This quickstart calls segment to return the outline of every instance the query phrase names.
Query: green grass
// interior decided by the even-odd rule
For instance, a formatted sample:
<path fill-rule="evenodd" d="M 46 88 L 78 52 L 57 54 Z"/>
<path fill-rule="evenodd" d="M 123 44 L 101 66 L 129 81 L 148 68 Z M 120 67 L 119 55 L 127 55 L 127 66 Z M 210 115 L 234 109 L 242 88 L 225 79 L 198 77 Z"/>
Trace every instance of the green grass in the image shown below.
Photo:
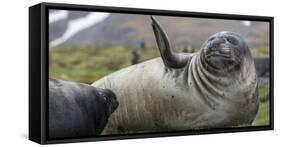
<path fill-rule="evenodd" d="M 260 104 L 258 112 L 255 119 L 253 123 L 254 126 L 260 126 L 269 125 L 269 99 L 268 101 L 269 95 L 269 85 L 259 85 L 259 92 Z"/>
<path fill-rule="evenodd" d="M 158 49 L 154 48 L 148 48 L 143 51 L 136 47 L 103 47 L 81 46 L 61 46 L 49 49 L 49 73 L 50 77 L 86 83 L 92 83 L 97 80 L 113 72 L 128 66 L 130 66 L 131 53 L 132 49 L 136 49 L 140 56 L 141 62 L 150 59 L 160 56 Z M 267 96 L 268 96 L 269 87 L 260 85 L 259 88 L 259 94 L 262 101 L 257 115 L 253 125 L 269 125 L 269 108 Z M 268 56 L 268 49 L 259 48 L 257 49 L 251 49 L 253 57 L 264 57 Z M 176 48 L 175 51 L 180 52 L 182 48 Z"/>
<path fill-rule="evenodd" d="M 255 58 L 258 58 L 269 57 L 269 49 L 265 48 L 255 48 L 251 49 L 252 56 Z"/>
<path fill-rule="evenodd" d="M 269 101 L 265 101 L 267 102 L 261 102 L 260 104 L 258 113 L 253 123 L 254 126 L 262 126 L 269 125 Z"/>
<path fill-rule="evenodd" d="M 259 93 L 260 101 L 262 101 L 263 102 L 268 100 L 269 96 L 269 85 L 259 85 Z"/>
<path fill-rule="evenodd" d="M 86 46 L 82 47 L 70 46 L 62 46 L 58 47 L 52 48 L 49 51 L 49 71 L 50 77 L 53 77 L 68 80 L 87 83 L 91 83 L 95 81 L 108 74 L 130 65 L 131 53 L 131 48 L 117 47 L 110 47 L 106 48 Z M 159 53 L 154 49 L 147 49 L 141 52 L 141 59 L 142 61 L 150 59 L 159 56 Z M 140 52 L 140 50 L 137 51 Z"/>

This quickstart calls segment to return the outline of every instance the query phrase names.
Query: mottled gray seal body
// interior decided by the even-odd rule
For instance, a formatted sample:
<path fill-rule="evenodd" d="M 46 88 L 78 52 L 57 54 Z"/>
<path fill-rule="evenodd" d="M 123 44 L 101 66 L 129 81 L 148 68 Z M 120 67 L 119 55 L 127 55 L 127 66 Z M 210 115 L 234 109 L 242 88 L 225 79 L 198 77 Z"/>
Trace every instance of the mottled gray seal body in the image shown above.
<path fill-rule="evenodd" d="M 159 23 L 152 17 L 153 22 L 152 25 L 161 54 L 161 58 L 157 58 L 132 66 L 126 68 L 111 74 L 91 84 L 98 87 L 111 89 L 115 93 L 120 104 L 118 109 L 111 116 L 103 134 L 111 134 L 161 131 L 182 130 L 204 128 L 216 128 L 229 127 L 246 124 L 250 124 L 254 119 L 257 112 L 259 103 L 257 89 L 257 83 L 254 63 L 247 45 L 241 36 L 236 33 L 228 32 L 220 32 L 210 37 L 203 45 L 200 51 L 190 54 L 176 54 L 171 51 L 167 35 L 162 29 Z"/>
<path fill-rule="evenodd" d="M 90 85 L 84 84 L 55 79 L 49 78 L 49 104 L 48 113 L 49 118 L 48 137 L 53 139 L 56 138 L 79 137 L 92 137 L 100 134 L 106 125 L 109 117 L 113 111 L 117 108 L 118 104 L 115 94 L 111 91 L 107 89 L 96 88 Z"/>

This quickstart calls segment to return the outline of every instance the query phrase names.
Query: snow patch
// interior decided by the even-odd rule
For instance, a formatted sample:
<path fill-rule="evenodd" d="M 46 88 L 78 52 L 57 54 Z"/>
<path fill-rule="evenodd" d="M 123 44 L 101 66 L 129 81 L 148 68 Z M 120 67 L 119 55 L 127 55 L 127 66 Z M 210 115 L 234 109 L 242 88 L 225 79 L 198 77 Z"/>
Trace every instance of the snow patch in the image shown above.
<path fill-rule="evenodd" d="M 56 22 L 60 20 L 67 19 L 68 15 L 69 15 L 68 11 L 64 10 L 60 10 L 50 13 L 49 14 L 49 24 Z"/>
<path fill-rule="evenodd" d="M 55 40 L 50 43 L 50 46 L 55 46 L 59 45 L 63 43 L 67 40 L 72 37 L 79 32 L 92 26 L 104 20 L 111 14 L 107 13 L 97 12 L 92 12 L 87 15 L 87 16 L 80 18 L 72 20 L 67 24 L 67 28 L 65 32 L 62 36 Z"/>
<path fill-rule="evenodd" d="M 252 23 L 251 21 L 242 21 L 241 23 L 245 26 L 249 27 L 250 25 L 251 27 Z"/>

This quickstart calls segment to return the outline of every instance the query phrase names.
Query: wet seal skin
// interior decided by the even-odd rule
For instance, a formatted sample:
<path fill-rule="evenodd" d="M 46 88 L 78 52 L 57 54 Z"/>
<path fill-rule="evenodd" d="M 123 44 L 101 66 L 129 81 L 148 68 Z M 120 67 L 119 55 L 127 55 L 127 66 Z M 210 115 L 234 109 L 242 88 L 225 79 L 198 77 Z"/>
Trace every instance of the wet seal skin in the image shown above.
<path fill-rule="evenodd" d="M 92 137 L 100 134 L 103 130 L 107 123 L 109 117 L 114 111 L 118 106 L 118 102 L 114 93 L 110 90 L 106 89 L 96 88 L 91 85 L 73 82 L 50 78 L 49 81 L 49 109 L 48 107 L 49 115 L 49 127 L 48 129 L 49 133 L 48 137 L 52 139 L 78 137 Z"/>
<path fill-rule="evenodd" d="M 199 51 L 194 53 L 173 53 L 166 33 L 162 28 L 159 22 L 152 16 L 152 26 L 160 52 L 161 58 L 157 58 L 132 66 L 125 68 L 106 76 L 92 84 L 95 87 L 111 89 L 116 95 L 120 105 L 110 118 L 107 126 L 101 134 L 118 134 L 182 130 L 233 127 L 233 126 L 251 124 L 255 117 L 259 106 L 259 100 L 257 88 L 257 78 L 254 63 L 249 49 L 244 39 L 238 33 L 230 32 L 220 32 L 215 34 L 208 38 Z"/>

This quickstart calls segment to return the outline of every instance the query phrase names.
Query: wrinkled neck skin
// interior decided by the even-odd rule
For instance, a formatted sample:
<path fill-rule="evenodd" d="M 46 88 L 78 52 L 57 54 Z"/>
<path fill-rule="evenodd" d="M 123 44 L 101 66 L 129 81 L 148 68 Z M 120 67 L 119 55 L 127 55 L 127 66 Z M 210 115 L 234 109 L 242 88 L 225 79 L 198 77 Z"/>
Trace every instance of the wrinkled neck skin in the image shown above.
<path fill-rule="evenodd" d="M 212 109 L 216 109 L 220 102 L 225 100 L 235 102 L 240 102 L 242 103 L 246 101 L 244 93 L 253 93 L 249 90 L 255 89 L 256 83 L 256 76 L 252 74 L 255 73 L 252 62 L 251 56 L 241 59 L 240 63 L 239 68 L 234 69 L 230 69 L 216 70 L 209 65 L 203 57 L 201 51 L 194 53 L 194 55 L 190 58 L 189 62 L 184 69 L 182 74 L 183 78 L 181 79 L 185 82 L 184 85 L 189 89 L 195 88 L 196 90 L 201 96 L 206 104 Z M 245 61 L 248 59 L 250 61 Z M 253 88 L 248 88 L 250 87 L 255 87 Z"/>

